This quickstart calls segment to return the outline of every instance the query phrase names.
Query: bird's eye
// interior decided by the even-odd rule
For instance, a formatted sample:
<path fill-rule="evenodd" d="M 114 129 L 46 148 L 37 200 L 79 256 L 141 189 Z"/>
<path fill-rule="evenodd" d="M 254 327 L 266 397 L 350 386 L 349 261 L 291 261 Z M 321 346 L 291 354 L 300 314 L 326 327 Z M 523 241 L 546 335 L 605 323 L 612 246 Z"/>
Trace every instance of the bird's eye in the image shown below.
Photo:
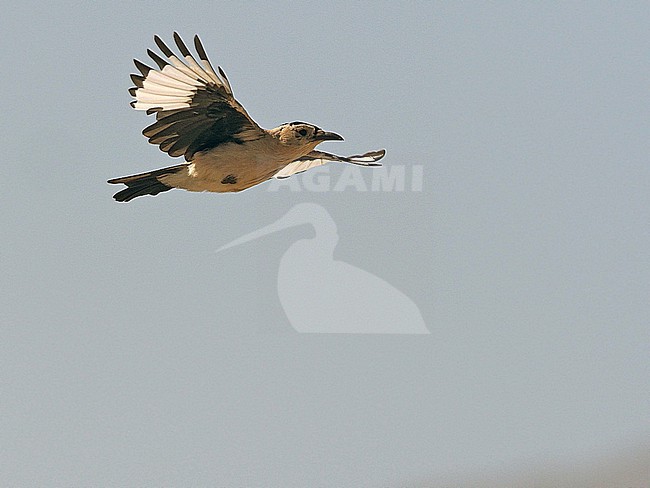
<path fill-rule="evenodd" d="M 297 132 L 302 136 L 306 136 L 307 134 L 307 130 L 305 129 L 301 129 Z"/>

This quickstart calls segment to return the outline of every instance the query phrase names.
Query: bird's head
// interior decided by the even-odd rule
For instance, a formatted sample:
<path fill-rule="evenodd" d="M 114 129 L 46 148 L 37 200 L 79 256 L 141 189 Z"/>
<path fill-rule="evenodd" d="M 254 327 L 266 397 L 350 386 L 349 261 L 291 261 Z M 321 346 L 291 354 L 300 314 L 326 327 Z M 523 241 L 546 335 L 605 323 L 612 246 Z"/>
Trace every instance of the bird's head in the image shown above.
<path fill-rule="evenodd" d="M 310 151 L 322 142 L 335 140 L 342 141 L 343 137 L 335 133 L 325 131 L 314 125 L 302 122 L 291 122 L 280 126 L 270 131 L 273 136 L 278 138 L 283 143 L 287 145 L 302 147 L 309 147 Z"/>

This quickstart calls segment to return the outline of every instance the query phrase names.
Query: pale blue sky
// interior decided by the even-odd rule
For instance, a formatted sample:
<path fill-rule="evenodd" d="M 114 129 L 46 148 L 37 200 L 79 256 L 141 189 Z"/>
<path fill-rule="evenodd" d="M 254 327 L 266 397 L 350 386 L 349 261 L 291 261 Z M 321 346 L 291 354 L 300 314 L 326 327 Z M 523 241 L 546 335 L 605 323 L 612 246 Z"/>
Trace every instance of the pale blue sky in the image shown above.
<path fill-rule="evenodd" d="M 481 472 L 586 460 L 649 445 L 650 195 L 648 65 L 650 12 L 646 2 L 524 4 L 517 2 L 467 3 L 371 3 L 283 2 L 238 4 L 215 2 L 23 2 L 4 9 L 0 25 L 2 76 L 0 195 L 1 212 L 0 345 L 0 486 L 105 486 L 352 487 L 405 486 L 455 473 L 475 479 Z M 198 32 L 213 63 L 223 66 L 240 101 L 264 128 L 301 119 L 345 135 L 346 142 L 322 146 L 345 155 L 386 147 L 385 164 L 424 165 L 423 192 L 269 192 L 264 185 L 236 195 L 197 194 L 175 191 L 121 205 L 113 201 L 109 178 L 169 165 L 171 160 L 139 134 L 150 119 L 128 106 L 133 56 L 144 61 L 154 33 L 168 40 L 175 29 L 188 39 Z M 340 238 L 334 257 L 381 277 L 416 302 L 431 334 L 406 336 L 299 334 L 289 324 L 276 294 L 278 261 L 293 241 L 312 235 L 304 225 L 216 255 L 217 248 L 280 217 L 299 202 L 317 202 L 333 217 Z"/>

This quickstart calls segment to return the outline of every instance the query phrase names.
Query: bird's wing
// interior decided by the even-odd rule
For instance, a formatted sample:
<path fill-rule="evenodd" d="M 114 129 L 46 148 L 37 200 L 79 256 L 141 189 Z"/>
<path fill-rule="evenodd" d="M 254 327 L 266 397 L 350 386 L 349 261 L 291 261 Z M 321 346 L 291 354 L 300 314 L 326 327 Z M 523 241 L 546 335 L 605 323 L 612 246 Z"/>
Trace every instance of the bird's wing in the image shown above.
<path fill-rule="evenodd" d="M 365 166 L 382 166 L 376 162 L 383 158 L 385 154 L 385 150 L 371 151 L 361 155 L 355 155 L 346 157 L 315 150 L 304 156 L 288 164 L 274 175 L 274 178 L 286 178 L 292 175 L 303 172 L 309 169 L 332 162 L 342 162 Z"/>
<path fill-rule="evenodd" d="M 230 84 L 221 67 L 215 73 L 198 36 L 194 36 L 194 44 L 200 61 L 200 65 L 187 48 L 178 34 L 174 33 L 174 39 L 182 57 L 173 53 L 157 35 L 153 40 L 169 61 L 163 59 L 151 50 L 146 52 L 158 66 L 159 70 L 150 67 L 135 59 L 134 63 L 142 75 L 130 75 L 135 86 L 128 91 L 136 98 L 131 104 L 133 108 L 156 114 L 156 122 L 143 130 L 150 143 L 159 145 L 160 149 L 173 157 L 183 156 L 190 162 L 196 152 L 207 150 L 229 142 L 241 143 L 263 137 L 266 133 L 248 114 L 242 105 L 234 98 Z"/>

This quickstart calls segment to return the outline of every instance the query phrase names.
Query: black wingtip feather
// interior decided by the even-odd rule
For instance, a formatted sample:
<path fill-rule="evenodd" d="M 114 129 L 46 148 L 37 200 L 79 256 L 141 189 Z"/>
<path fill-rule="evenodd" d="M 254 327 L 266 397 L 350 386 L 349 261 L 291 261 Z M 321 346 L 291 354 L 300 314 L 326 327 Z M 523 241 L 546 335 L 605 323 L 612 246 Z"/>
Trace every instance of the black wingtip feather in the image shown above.
<path fill-rule="evenodd" d="M 146 65 L 140 61 L 136 59 L 134 59 L 134 63 L 136 67 L 142 74 L 145 78 L 148 74 L 153 68 L 150 67 Z"/>
<path fill-rule="evenodd" d="M 168 63 L 157 54 L 151 50 L 149 48 L 147 51 L 148 56 L 156 63 L 161 70 L 165 68 L 169 63 Z"/>
<path fill-rule="evenodd" d="M 154 41 L 158 47 L 163 53 L 165 56 L 169 57 L 173 56 L 173 52 L 171 50 L 164 42 L 158 35 L 154 36 Z"/>
<path fill-rule="evenodd" d="M 226 80 L 228 83 L 228 79 L 225 73 L 221 67 L 222 66 L 218 66 L 218 71 L 220 76 Z"/>
<path fill-rule="evenodd" d="M 180 51 L 183 56 L 191 56 L 191 55 L 188 49 L 185 45 L 182 39 L 178 33 L 174 32 L 173 36 L 176 44 Z"/>
<path fill-rule="evenodd" d="M 207 55 L 198 35 L 194 35 L 194 45 L 198 55 L 200 59 L 204 60 L 205 61 L 209 61 Z"/>
<path fill-rule="evenodd" d="M 136 87 L 141 88 L 143 87 L 144 77 L 141 76 L 136 74 L 131 74 L 130 77 L 132 81 L 136 86 Z"/>

